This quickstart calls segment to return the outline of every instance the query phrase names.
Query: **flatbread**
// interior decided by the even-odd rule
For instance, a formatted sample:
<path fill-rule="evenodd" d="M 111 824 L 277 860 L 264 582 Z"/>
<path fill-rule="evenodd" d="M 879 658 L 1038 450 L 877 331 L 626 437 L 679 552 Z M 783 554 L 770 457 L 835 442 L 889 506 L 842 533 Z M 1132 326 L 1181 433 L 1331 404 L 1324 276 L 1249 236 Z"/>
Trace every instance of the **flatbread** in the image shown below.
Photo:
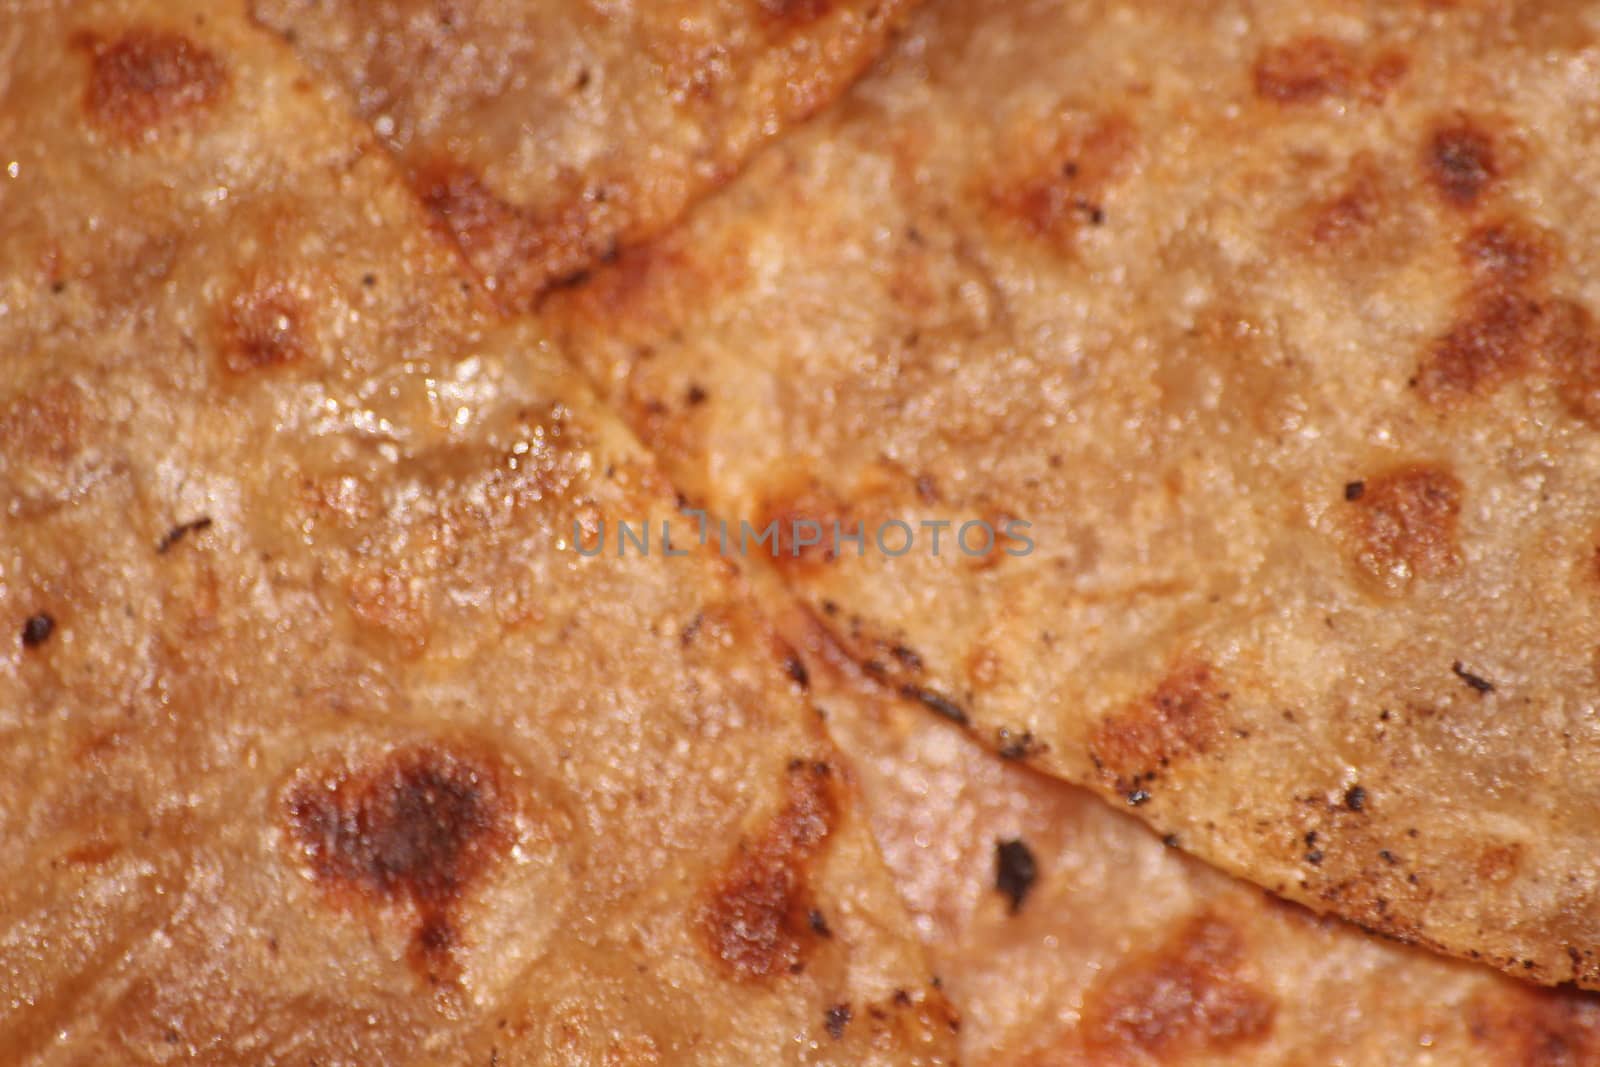
<path fill-rule="evenodd" d="M 524 307 L 547 286 L 572 280 L 618 247 L 658 233 L 704 192 L 728 179 L 758 146 L 833 100 L 881 50 L 893 26 L 918 0 L 678 0 L 633 4 L 575 0 L 360 0 L 252 0 L 256 18 L 287 37 L 310 65 L 346 87 L 356 108 L 405 163 L 410 181 L 443 228 L 455 236 L 483 281 L 507 307 Z"/>
<path fill-rule="evenodd" d="M 1600 995 L 1539 988 L 1480 967 L 1374 939 L 1337 920 L 1323 919 L 1201 865 L 1097 797 L 996 757 L 949 723 L 936 723 L 863 676 L 821 630 L 802 620 L 790 629 L 809 669 L 814 697 L 860 778 L 876 834 L 947 992 L 963 1012 L 961 1059 L 969 1067 L 1078 1067 L 1108 1064 L 1324 1065 L 1328 1067 L 1416 1067 L 1420 1064 L 1582 1064 L 1600 1059 Z"/>
<path fill-rule="evenodd" d="M 1319 910 L 1539 980 L 1600 986 L 1600 672 L 1600 597 L 1596 299 L 1600 160 L 1590 150 L 1600 106 L 1595 4 L 1040 3 L 940 4 L 916 19 L 891 60 L 825 119 L 772 149 L 684 227 L 550 304 L 549 316 L 690 499 L 758 532 L 799 519 L 865 534 L 866 544 L 779 534 L 788 585 L 875 676 L 1009 756 L 1101 792 L 1214 864 Z M 925 522 L 948 521 L 937 558 Z"/>
<path fill-rule="evenodd" d="M 572 539 L 612 522 L 663 521 L 676 503 L 652 462 L 528 323 L 498 319 L 370 134 L 239 8 L 198 0 L 13 6 L 0 28 L 0 584 L 0 924 L 0 1049 L 22 1064 L 945 1063 L 955 1021 L 924 963 L 843 772 L 786 667 L 786 655 L 721 562 L 706 556 L 578 555 Z"/>

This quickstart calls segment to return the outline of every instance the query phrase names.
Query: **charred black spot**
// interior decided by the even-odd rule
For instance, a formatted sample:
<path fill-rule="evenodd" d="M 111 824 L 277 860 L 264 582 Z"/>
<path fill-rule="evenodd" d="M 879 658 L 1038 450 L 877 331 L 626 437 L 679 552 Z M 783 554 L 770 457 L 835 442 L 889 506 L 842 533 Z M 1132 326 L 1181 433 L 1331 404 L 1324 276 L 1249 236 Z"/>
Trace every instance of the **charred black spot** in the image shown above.
<path fill-rule="evenodd" d="M 1361 481 L 1357 480 L 1346 483 L 1344 487 L 1344 500 L 1351 502 L 1360 500 L 1365 490 L 1365 483 Z"/>
<path fill-rule="evenodd" d="M 996 850 L 996 889 L 1008 899 L 1011 914 L 1018 914 L 1037 877 L 1037 864 L 1033 854 L 1022 840 L 997 841 Z"/>
<path fill-rule="evenodd" d="M 853 1017 L 853 1012 L 849 1005 L 840 1003 L 829 1007 L 825 1013 L 825 1024 L 828 1032 L 834 1040 L 841 1040 L 845 1029 Z"/>
<path fill-rule="evenodd" d="M 408 895 L 421 902 L 442 902 L 458 892 L 478 866 L 477 843 L 496 829 L 499 821 L 498 805 L 485 770 L 449 755 L 426 749 L 399 753 L 369 772 L 340 776 L 331 782 L 301 784 L 289 799 L 290 817 L 313 868 L 321 878 L 341 880 L 383 896 Z"/>
<path fill-rule="evenodd" d="M 29 617 L 24 623 L 21 636 L 23 645 L 28 648 L 35 648 L 41 645 L 50 638 L 55 628 L 55 620 L 49 613 L 41 612 Z"/>
<path fill-rule="evenodd" d="M 1151 794 L 1146 790 L 1141 788 L 1137 788 L 1126 793 L 1125 798 L 1129 805 L 1135 807 L 1141 806 L 1146 803 L 1151 799 Z"/>
<path fill-rule="evenodd" d="M 810 929 L 821 938 L 827 939 L 832 937 L 832 931 L 823 912 L 818 909 L 811 909 L 808 914 L 807 919 Z"/>
<path fill-rule="evenodd" d="M 1349 788 L 1344 795 L 1344 803 L 1349 810 L 1358 812 L 1363 810 L 1367 799 L 1367 792 L 1362 786 L 1356 785 Z"/>
<path fill-rule="evenodd" d="M 691 384 L 686 391 L 685 396 L 685 401 L 687 405 L 692 407 L 702 405 L 708 398 L 708 394 L 705 389 L 697 384 Z"/>
<path fill-rule="evenodd" d="M 435 961 L 459 942 L 450 912 L 503 842 L 508 817 L 490 765 L 424 746 L 396 752 L 374 766 L 305 777 L 290 790 L 286 803 L 289 826 L 315 876 L 328 888 L 389 903 L 409 902 L 419 918 L 414 937 L 414 953 L 432 979 Z"/>

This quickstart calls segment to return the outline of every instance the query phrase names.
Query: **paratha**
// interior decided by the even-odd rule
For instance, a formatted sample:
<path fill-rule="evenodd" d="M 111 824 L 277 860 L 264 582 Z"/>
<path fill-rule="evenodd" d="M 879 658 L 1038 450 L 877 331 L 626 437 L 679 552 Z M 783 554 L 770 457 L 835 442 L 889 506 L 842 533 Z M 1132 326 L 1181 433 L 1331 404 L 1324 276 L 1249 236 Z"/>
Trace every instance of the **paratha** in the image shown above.
<path fill-rule="evenodd" d="M 761 534 L 775 520 L 787 583 L 869 672 L 1004 754 L 1098 791 L 1215 865 L 1324 912 L 1538 980 L 1600 986 L 1600 682 L 1599 437 L 1595 421 L 1600 161 L 1590 149 L 1600 118 L 1594 3 L 1038 2 L 936 4 L 921 13 L 887 62 L 825 118 L 774 147 L 681 228 L 549 303 L 549 317 L 691 501 Z"/>
<path fill-rule="evenodd" d="M 576 554 L 572 539 L 608 520 L 664 520 L 676 500 L 650 459 L 528 322 L 501 320 L 367 130 L 239 7 L 193 0 L 8 5 L 0 30 L 0 621 L 0 860 L 0 1049 L 15 1064 L 944 1063 L 956 1023 L 922 959 L 845 776 L 787 668 L 787 655 L 720 560 Z"/>
<path fill-rule="evenodd" d="M 581 0 L 252 0 L 256 18 L 289 38 L 306 62 L 346 87 L 355 106 L 405 164 L 411 182 L 442 228 L 455 235 L 486 286 L 508 307 L 525 307 L 547 286 L 571 281 L 622 244 L 652 235 L 669 224 L 695 199 L 731 176 L 756 147 L 829 103 L 878 53 L 895 23 L 917 0 L 673 0 L 634 4 Z"/>
<path fill-rule="evenodd" d="M 1576 1065 L 1600 1060 L 1600 996 L 1585 991 L 1540 989 L 1482 967 L 1377 940 L 1338 920 L 1321 918 L 1199 864 L 1091 794 L 995 757 L 950 723 L 938 723 L 864 677 L 821 630 L 802 617 L 788 629 L 809 668 L 813 692 L 834 736 L 859 774 L 874 830 L 948 994 L 962 1008 L 961 1061 L 969 1067 L 1043 1067 L 1137 1063 L 1367 1067 Z"/>

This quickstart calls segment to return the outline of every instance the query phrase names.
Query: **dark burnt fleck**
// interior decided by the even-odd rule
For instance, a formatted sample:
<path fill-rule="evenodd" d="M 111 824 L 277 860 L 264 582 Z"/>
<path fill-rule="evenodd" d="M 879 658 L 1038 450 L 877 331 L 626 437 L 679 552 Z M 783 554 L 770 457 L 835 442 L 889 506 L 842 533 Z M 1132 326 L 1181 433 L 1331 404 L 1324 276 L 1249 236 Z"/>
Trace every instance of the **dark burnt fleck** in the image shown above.
<path fill-rule="evenodd" d="M 784 664 L 786 672 L 792 680 L 804 690 L 809 688 L 809 674 L 803 662 L 796 656 L 787 656 Z"/>
<path fill-rule="evenodd" d="M 1030 730 L 1015 731 L 1007 727 L 999 727 L 996 734 L 998 755 L 1007 760 L 1025 760 L 1041 754 L 1047 747 L 1038 741 Z"/>
<path fill-rule="evenodd" d="M 364 286 L 370 288 L 376 285 L 377 281 L 376 275 L 372 273 L 367 273 L 362 276 L 361 283 Z"/>
<path fill-rule="evenodd" d="M 853 1012 L 849 1005 L 840 1003 L 827 1008 L 825 1015 L 825 1025 L 830 1036 L 835 1040 L 841 1040 L 845 1029 L 853 1017 Z"/>
<path fill-rule="evenodd" d="M 704 388 L 697 384 L 690 384 L 685 393 L 685 401 L 687 405 L 692 407 L 702 405 L 708 398 L 708 393 Z"/>
<path fill-rule="evenodd" d="M 1163 845 L 1169 848 L 1175 848 L 1179 847 L 1180 840 L 1178 835 L 1174 833 L 1169 833 L 1162 838 Z"/>
<path fill-rule="evenodd" d="M 1365 483 L 1361 480 L 1347 482 L 1344 487 L 1344 500 L 1352 502 L 1359 500 L 1362 496 L 1365 490 Z"/>
<path fill-rule="evenodd" d="M 1308 848 L 1316 845 L 1319 834 L 1315 831 L 1310 831 L 1305 834 L 1303 839 L 1305 844 Z"/>
<path fill-rule="evenodd" d="M 923 669 L 923 662 L 921 658 L 913 649 L 901 644 L 895 644 L 890 648 L 891 655 L 905 667 L 910 670 L 919 671 Z"/>
<path fill-rule="evenodd" d="M 1008 899 L 1010 913 L 1014 915 L 1019 912 L 1037 877 L 1037 864 L 1033 854 L 1023 841 L 1016 839 L 1007 841 L 999 841 L 996 845 L 996 889 Z"/>
<path fill-rule="evenodd" d="M 552 292 L 579 288 L 588 282 L 593 274 L 589 269 L 578 269 L 554 276 L 547 284 L 547 289 Z"/>
<path fill-rule="evenodd" d="M 1395 854 L 1391 851 L 1387 849 L 1381 849 L 1378 854 L 1381 859 L 1390 864 L 1397 864 L 1399 861 Z"/>
<path fill-rule="evenodd" d="M 1314 866 L 1318 866 L 1322 863 L 1324 856 L 1322 851 L 1314 849 L 1306 853 L 1305 858 L 1306 862 Z"/>
<path fill-rule="evenodd" d="M 190 534 L 206 530 L 214 523 L 210 517 L 202 517 L 174 526 L 164 534 L 156 546 L 157 554 L 164 554 Z"/>
<path fill-rule="evenodd" d="M 811 909 L 808 913 L 807 920 L 811 930 L 821 938 L 827 939 L 832 937 L 832 931 L 823 912 L 818 909 Z"/>
<path fill-rule="evenodd" d="M 1145 789 L 1139 788 L 1129 791 L 1126 795 L 1126 800 L 1129 805 L 1135 807 L 1143 805 L 1151 799 L 1151 794 Z"/>
<path fill-rule="evenodd" d="M 49 613 L 40 612 L 33 615 L 26 620 L 22 629 L 22 641 L 25 647 L 35 648 L 41 645 L 50 638 L 55 628 L 55 621 Z"/>
<path fill-rule="evenodd" d="M 1363 810 L 1367 799 L 1367 793 L 1363 786 L 1356 785 L 1349 788 L 1344 795 L 1344 803 L 1349 810 L 1358 812 Z"/>
<path fill-rule="evenodd" d="M 1459 660 L 1452 664 L 1452 672 L 1469 687 L 1481 695 L 1495 692 L 1494 684 L 1480 676 L 1467 670 Z"/>
<path fill-rule="evenodd" d="M 917 701 L 944 718 L 963 726 L 968 725 L 970 720 L 964 709 L 946 697 L 932 690 L 908 684 L 901 687 L 900 691 L 902 695 Z"/>

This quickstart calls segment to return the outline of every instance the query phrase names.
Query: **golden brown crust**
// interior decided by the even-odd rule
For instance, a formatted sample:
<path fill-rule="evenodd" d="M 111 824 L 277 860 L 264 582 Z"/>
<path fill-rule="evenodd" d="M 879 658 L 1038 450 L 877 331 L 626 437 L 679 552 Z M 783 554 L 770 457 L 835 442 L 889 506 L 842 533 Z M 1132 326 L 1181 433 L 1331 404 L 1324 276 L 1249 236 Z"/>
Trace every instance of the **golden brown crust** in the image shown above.
<path fill-rule="evenodd" d="M 1421 1062 L 1503 1065 L 1588 1063 L 1600 1055 L 1600 999 L 1588 992 L 1539 989 L 1491 971 L 1379 940 L 1343 923 L 1320 919 L 1183 856 L 1178 836 L 1164 841 L 1093 796 L 989 753 L 950 724 L 937 723 L 871 682 L 803 608 L 776 615 L 807 663 L 814 695 L 863 788 L 874 830 L 946 990 L 963 1008 L 961 1061 L 974 1067 L 1159 1064 L 1176 1063 L 1262 1067 L 1328 1063 L 1405 1067 Z M 1357 811 L 1365 798 L 1349 795 Z"/>
<path fill-rule="evenodd" d="M 931 557 L 927 533 L 911 555 L 848 551 L 787 567 L 788 581 L 863 665 L 897 690 L 1052 774 L 1099 789 L 1207 859 L 1318 909 L 1540 980 L 1598 985 L 1593 779 L 1599 624 L 1593 575 L 1596 492 L 1594 248 L 1594 10 L 1587 4 L 1247 5 L 1231 1 L 941 6 L 921 13 L 891 60 L 822 120 L 767 152 L 681 229 L 552 300 L 546 311 L 688 495 L 733 519 L 755 519 L 813 499 L 854 523 L 1028 520 L 1033 553 Z M 1492 880 L 1461 879 L 1487 852 L 1522 857 Z"/>
<path fill-rule="evenodd" d="M 944 1063 L 953 1029 L 870 840 L 849 782 L 809 771 L 836 762 L 764 625 L 719 560 L 576 554 L 573 529 L 673 519 L 677 503 L 653 463 L 528 322 L 500 320 L 369 133 L 271 37 L 226 3 L 114 0 L 8 11 L 0 33 L 0 546 L 0 864 L 0 1046 L 8 1063 Z M 784 908 L 767 956 L 722 952 L 704 936 L 706 910 L 741 872 L 740 857 L 761 857 L 738 920 L 759 920 L 769 899 Z M 905 1006 L 834 1035 L 834 1006 L 891 1004 L 902 990 Z M 822 916 L 829 934 L 790 944 L 800 905 Z"/>
<path fill-rule="evenodd" d="M 253 0 L 255 18 L 282 34 L 315 69 L 346 87 L 358 111 L 405 163 L 413 185 L 443 232 L 453 235 L 484 282 L 506 307 L 525 308 L 545 287 L 573 280 L 624 245 L 652 236 L 672 223 L 689 204 L 736 172 L 748 155 L 780 130 L 819 111 L 865 69 L 914 0 L 676 0 L 633 5 L 604 5 L 538 0 L 510 4 L 473 0 L 386 0 L 376 3 Z"/>

